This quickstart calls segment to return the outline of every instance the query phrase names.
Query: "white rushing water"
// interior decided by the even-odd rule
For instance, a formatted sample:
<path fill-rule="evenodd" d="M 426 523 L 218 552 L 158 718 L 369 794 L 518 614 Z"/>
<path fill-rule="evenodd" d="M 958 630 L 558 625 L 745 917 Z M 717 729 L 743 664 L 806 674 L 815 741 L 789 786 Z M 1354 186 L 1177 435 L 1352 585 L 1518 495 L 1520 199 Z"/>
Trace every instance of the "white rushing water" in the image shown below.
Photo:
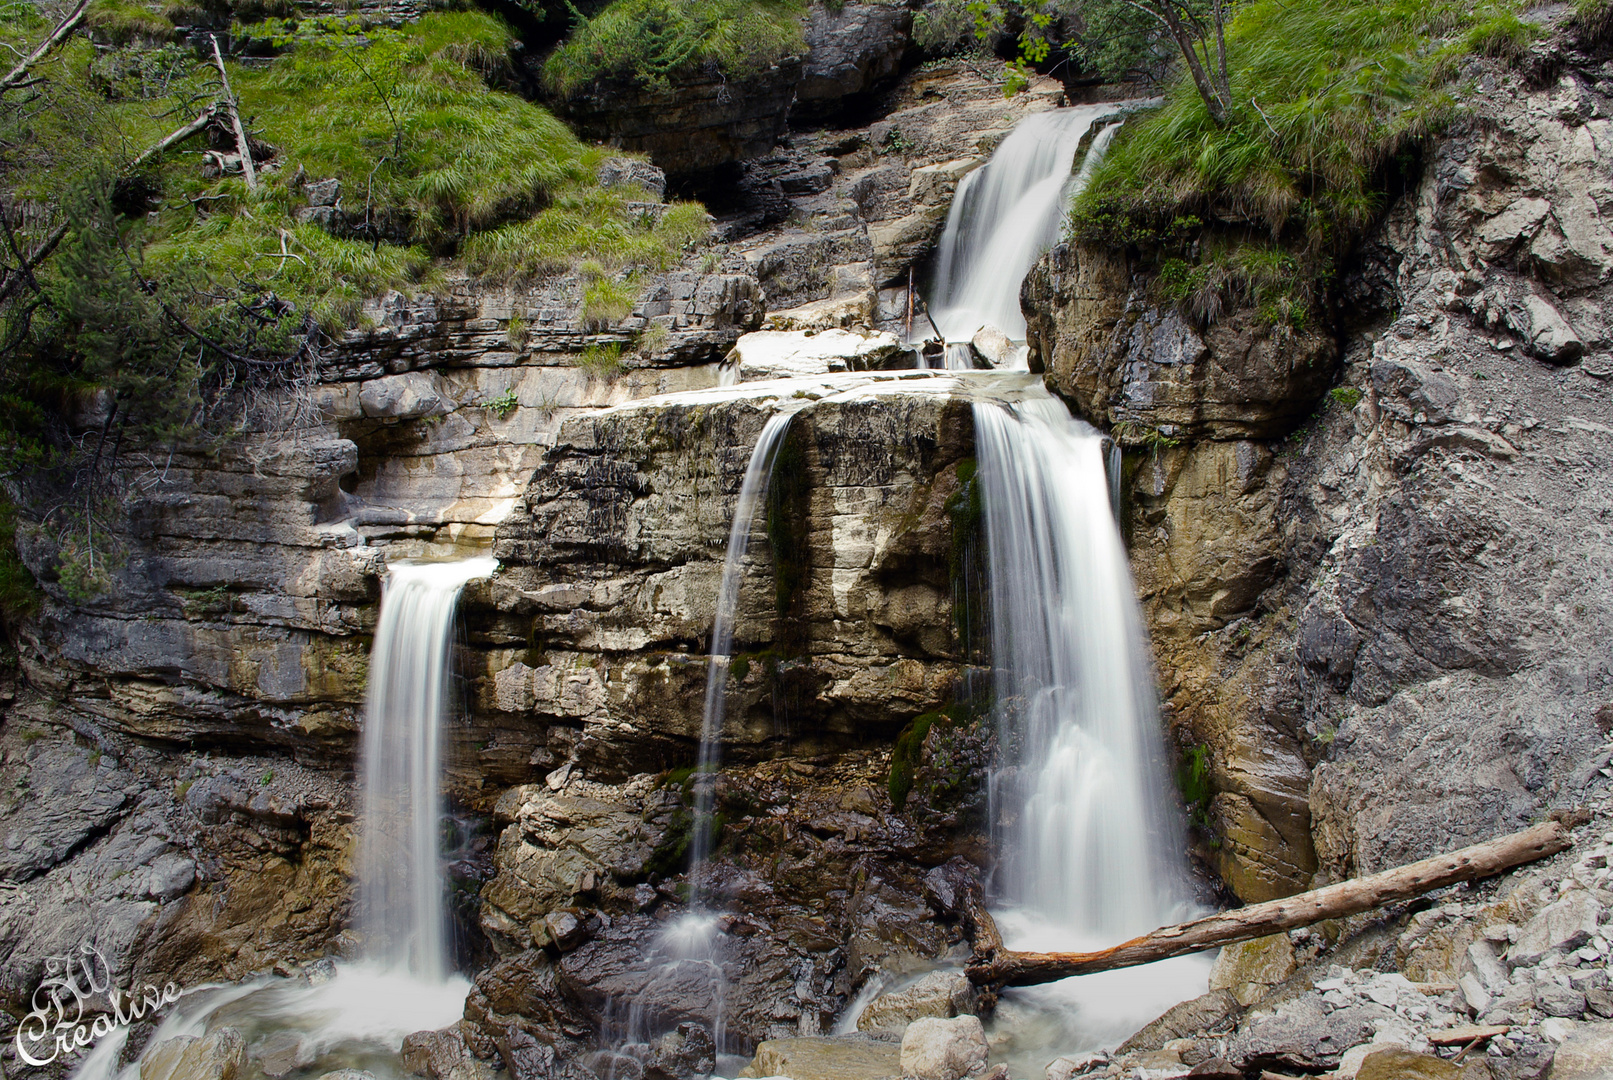
<path fill-rule="evenodd" d="M 468 582 L 491 575 L 497 564 L 490 556 L 445 562 L 393 563 L 389 568 L 370 664 L 362 754 L 363 807 L 358 874 L 360 924 L 369 960 L 381 967 L 428 982 L 442 982 L 447 970 L 439 841 L 442 820 L 440 730 L 446 706 L 452 633 L 459 594 Z"/>
<path fill-rule="evenodd" d="M 1189 903 L 1180 826 L 1169 794 L 1153 675 L 1124 547 L 1115 521 L 1105 438 L 1070 415 L 1063 403 L 1042 392 L 1016 405 L 976 404 L 974 411 L 988 563 L 1000 762 L 991 781 L 993 836 L 998 863 L 993 881 L 1000 925 L 1011 948 L 1078 951 L 1109 946 L 1186 916 Z M 1013 1035 L 1022 1042 L 1076 1049 L 1123 1037 L 1171 1005 L 1204 990 L 1208 961 L 1192 957 L 1010 994 L 1008 1013 L 1042 1014 Z"/>
<path fill-rule="evenodd" d="M 720 762 L 721 742 L 726 716 L 726 689 L 732 657 L 733 634 L 744 562 L 757 509 L 765 496 L 775 460 L 785 438 L 793 412 L 780 411 L 767 420 L 747 464 L 730 529 L 713 624 L 706 691 L 694 787 L 695 794 L 689 877 L 692 908 L 701 909 L 704 899 L 704 867 L 710 853 L 714 782 L 712 777 Z"/>
<path fill-rule="evenodd" d="M 461 1018 L 469 981 L 448 971 L 439 839 L 442 822 L 440 731 L 447 710 L 452 638 L 459 595 L 468 582 L 490 575 L 498 565 L 490 556 L 447 562 L 394 562 L 389 567 L 370 664 L 360 769 L 362 793 L 357 887 L 359 924 L 364 934 L 366 957 L 300 980 L 264 977 L 233 985 L 190 987 L 162 1021 L 142 1052 L 177 1036 L 199 1036 L 227 1025 L 241 1031 L 253 1054 L 269 1040 L 294 1044 L 310 1075 L 351 1066 L 388 1080 L 406 1077 L 395 1056 L 405 1035 L 442 1028 Z M 139 1080 L 138 1060 L 117 1071 L 121 1041 L 100 1046 L 74 1069 L 73 1080 Z"/>
<path fill-rule="evenodd" d="M 1075 158 L 1095 120 L 1115 112 L 1113 104 L 1058 109 L 1034 114 L 1017 124 L 983 167 L 965 176 L 958 186 L 938 248 L 934 282 L 929 300 L 930 316 L 947 343 L 967 343 L 983 325 L 995 326 L 1015 342 L 1024 342 L 1027 328 L 1019 303 L 1020 286 L 1033 264 L 1056 241 L 1071 199 L 1085 183 L 1120 125 L 1111 124 L 1093 136 L 1079 172 L 1072 176 Z M 971 366 L 966 349 L 948 349 L 945 360 L 949 368 Z"/>

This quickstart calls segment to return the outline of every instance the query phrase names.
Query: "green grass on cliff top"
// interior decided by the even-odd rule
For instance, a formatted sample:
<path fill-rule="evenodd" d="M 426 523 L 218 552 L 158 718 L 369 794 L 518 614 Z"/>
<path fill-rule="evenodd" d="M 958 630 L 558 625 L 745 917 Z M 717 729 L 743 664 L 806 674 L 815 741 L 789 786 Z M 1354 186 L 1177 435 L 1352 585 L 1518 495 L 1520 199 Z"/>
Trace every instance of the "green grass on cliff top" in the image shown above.
<path fill-rule="evenodd" d="M 742 79 L 804 49 L 802 18 L 807 7 L 803 0 L 616 0 L 592 18 L 580 22 L 570 37 L 548 57 L 542 75 L 548 89 L 568 97 L 602 76 L 627 76 L 649 86 L 665 86 L 671 76 L 697 72 L 713 66 L 729 79 Z"/>
<path fill-rule="evenodd" d="M 201 174 L 203 138 L 195 137 L 130 177 L 144 202 L 128 208 L 131 240 L 153 278 L 192 283 L 185 290 L 204 310 L 223 282 L 234 295 L 272 292 L 332 329 L 353 323 L 361 300 L 391 289 L 430 288 L 443 267 L 461 263 L 478 272 L 518 278 L 554 273 L 591 258 L 609 266 L 666 267 L 688 241 L 689 219 L 705 217 L 699 207 L 675 207 L 660 224 L 629 204 L 645 196 L 635 189 L 601 189 L 595 173 L 607 151 L 585 145 L 543 107 L 491 86 L 507 66 L 512 34 L 499 18 L 480 11 L 439 11 L 398 29 L 369 24 L 358 18 L 276 19 L 233 29 L 278 53 L 273 60 L 226 64 L 251 136 L 278 151 L 253 193 L 239 176 L 208 179 Z M 93 30 L 102 47 L 78 36 L 35 69 L 42 80 L 34 100 L 1 116 L 0 177 L 8 191 L 38 206 L 60 206 L 99 169 L 122 167 L 217 97 L 216 72 L 177 40 L 162 7 L 100 0 Z M 292 180 L 299 167 L 309 180 L 338 178 L 344 210 L 369 213 L 385 231 L 372 237 L 342 238 L 294 220 L 305 199 Z M 25 4 L 0 9 L 0 40 L 26 52 L 52 25 Z M 210 324 L 218 313 L 191 308 L 197 320 Z"/>
<path fill-rule="evenodd" d="M 1227 31 L 1234 114 L 1225 127 L 1215 125 L 1189 79 L 1179 78 L 1156 113 L 1126 124 L 1074 209 L 1071 228 L 1078 237 L 1101 242 L 1169 245 L 1172 233 L 1191 234 L 1201 220 L 1214 218 L 1267 230 L 1287 246 L 1315 253 L 1338 250 L 1377 216 L 1382 207 L 1386 177 L 1405 161 L 1415 144 L 1449 115 L 1455 101 L 1448 89 L 1462 53 L 1516 54 L 1539 32 L 1518 19 L 1514 0 L 1473 5 L 1442 0 L 1254 0 L 1238 7 Z"/>

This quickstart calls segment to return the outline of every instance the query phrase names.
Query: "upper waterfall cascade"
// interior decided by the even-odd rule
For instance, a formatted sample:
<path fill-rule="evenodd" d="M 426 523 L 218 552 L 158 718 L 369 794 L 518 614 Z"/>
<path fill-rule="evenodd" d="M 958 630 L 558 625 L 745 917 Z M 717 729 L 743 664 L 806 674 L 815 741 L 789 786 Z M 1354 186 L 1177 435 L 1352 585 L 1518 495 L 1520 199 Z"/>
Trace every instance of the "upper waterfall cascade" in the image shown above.
<path fill-rule="evenodd" d="M 1020 285 L 1038 257 L 1056 241 L 1070 198 L 1082 188 L 1120 125 L 1111 123 L 1092 137 L 1079 171 L 1072 175 L 1075 159 L 1095 122 L 1116 112 L 1112 104 L 1050 110 L 1030 116 L 1012 130 L 985 165 L 964 177 L 958 185 L 939 244 L 929 306 L 932 321 L 948 343 L 968 342 L 982 326 L 995 326 L 1015 342 L 1024 342 L 1028 330 L 1019 303 Z M 948 367 L 969 366 L 955 350 L 949 350 Z"/>

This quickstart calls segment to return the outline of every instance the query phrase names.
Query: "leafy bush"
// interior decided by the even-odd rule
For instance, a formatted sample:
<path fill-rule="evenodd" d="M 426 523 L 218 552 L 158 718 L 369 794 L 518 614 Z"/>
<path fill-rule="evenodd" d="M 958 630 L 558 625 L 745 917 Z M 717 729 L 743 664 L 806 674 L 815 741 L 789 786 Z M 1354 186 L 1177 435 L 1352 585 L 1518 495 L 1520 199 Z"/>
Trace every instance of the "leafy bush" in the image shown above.
<path fill-rule="evenodd" d="M 598 277 L 585 287 L 580 316 L 585 328 L 595 331 L 606 330 L 632 313 L 637 291 L 628 283 L 609 277 Z"/>
<path fill-rule="evenodd" d="M 550 91 L 568 97 L 604 76 L 630 77 L 650 87 L 665 87 L 674 76 L 714 66 L 730 79 L 750 76 L 803 49 L 802 17 L 806 6 L 799 0 L 616 0 L 597 15 L 582 22 L 568 39 L 544 62 L 543 81 Z"/>

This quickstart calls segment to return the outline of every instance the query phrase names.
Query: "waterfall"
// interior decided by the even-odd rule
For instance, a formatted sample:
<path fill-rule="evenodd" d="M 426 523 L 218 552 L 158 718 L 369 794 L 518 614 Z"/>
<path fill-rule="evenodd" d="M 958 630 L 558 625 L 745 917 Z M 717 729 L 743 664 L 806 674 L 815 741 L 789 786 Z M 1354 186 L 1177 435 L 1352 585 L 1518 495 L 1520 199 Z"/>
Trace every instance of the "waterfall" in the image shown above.
<path fill-rule="evenodd" d="M 1077 176 L 1071 177 L 1075 156 L 1094 121 L 1115 111 L 1112 104 L 1058 109 L 1030 115 L 1010 132 L 985 166 L 964 177 L 957 188 L 939 246 L 930 303 L 931 318 L 948 342 L 968 342 L 982 325 L 993 325 L 1015 342 L 1025 341 L 1027 328 L 1019 303 L 1020 284 L 1037 259 L 1056 241 L 1071 198 L 1083 187 L 1119 126 L 1110 124 L 1094 137 Z M 971 366 L 966 351 L 947 350 L 948 368 Z"/>
<path fill-rule="evenodd" d="M 698 908 L 703 902 L 704 868 L 710 853 L 714 779 L 721 753 L 721 741 L 726 715 L 726 693 L 743 561 L 747 550 L 756 509 L 765 495 L 774 463 L 787 431 L 793 412 L 779 412 L 768 419 L 748 462 L 731 525 L 719 588 L 710 647 L 707 684 L 695 778 L 690 870 L 691 906 Z"/>
<path fill-rule="evenodd" d="M 407 974 L 422 982 L 441 982 L 447 975 L 439 843 L 442 812 L 439 732 L 446 706 L 452 632 L 458 597 L 467 582 L 490 575 L 498 564 L 489 556 L 450 562 L 391 563 L 370 662 L 362 753 L 362 806 L 358 887 L 360 919 L 369 959 L 384 969 Z"/>
<path fill-rule="evenodd" d="M 1188 904 L 1182 837 L 1166 780 L 1161 725 L 1144 631 L 1112 506 L 1107 439 L 1071 416 L 1062 403 L 1039 389 L 1018 404 L 976 403 L 974 410 L 990 594 L 999 762 L 990 780 L 998 919 L 1012 948 L 1058 950 L 1106 947 L 1183 917 Z M 1107 973 L 1021 994 L 1057 1017 L 1064 1046 L 1093 1045 L 1126 1033 L 1204 984 L 1205 962 L 1191 957 L 1129 972 Z"/>

